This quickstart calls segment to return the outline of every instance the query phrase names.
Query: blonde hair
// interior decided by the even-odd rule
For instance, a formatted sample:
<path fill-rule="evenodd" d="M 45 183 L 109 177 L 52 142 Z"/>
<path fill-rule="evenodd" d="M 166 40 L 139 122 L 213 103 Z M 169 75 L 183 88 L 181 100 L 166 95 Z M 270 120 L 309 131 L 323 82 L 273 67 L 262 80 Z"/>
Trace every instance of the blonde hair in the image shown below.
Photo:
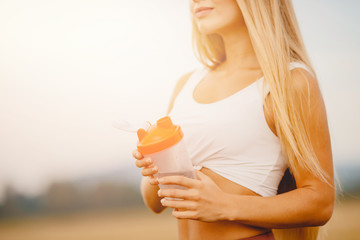
<path fill-rule="evenodd" d="M 300 62 L 306 65 L 310 70 L 316 80 L 316 75 L 312 67 L 303 42 L 291 0 L 236 0 L 238 5 L 242 12 L 250 37 L 251 41 L 264 76 L 264 79 L 270 88 L 274 120 L 277 134 L 280 139 L 284 155 L 286 156 L 288 162 L 290 173 L 295 174 L 296 170 L 301 168 L 307 170 L 315 176 L 325 182 L 330 183 L 328 174 L 321 168 L 316 155 L 310 141 L 308 129 L 306 124 L 302 115 L 304 107 L 298 104 L 298 99 L 302 97 L 296 90 L 292 81 L 289 66 L 291 62 Z M 193 29 L 193 44 L 195 55 L 203 64 L 212 69 L 214 69 L 226 60 L 224 44 L 221 36 L 216 34 L 205 35 L 200 32 L 194 19 L 192 20 Z M 273 230 L 277 239 L 301 239 L 308 240 L 317 239 L 319 227 L 304 227 L 304 228 Z M 288 187 L 286 191 L 292 190 Z M 268 110 L 265 105 L 265 110 Z M 296 185 L 291 188 L 296 188 Z"/>

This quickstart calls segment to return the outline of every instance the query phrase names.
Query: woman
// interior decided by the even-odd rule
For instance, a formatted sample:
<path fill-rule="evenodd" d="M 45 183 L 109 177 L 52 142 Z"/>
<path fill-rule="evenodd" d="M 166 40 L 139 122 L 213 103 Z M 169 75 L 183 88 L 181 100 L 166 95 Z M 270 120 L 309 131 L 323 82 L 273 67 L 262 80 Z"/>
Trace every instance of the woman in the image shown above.
<path fill-rule="evenodd" d="M 334 203 L 333 169 L 330 139 L 325 108 L 317 80 L 303 45 L 291 0 L 190 0 L 190 9 L 192 17 L 194 46 L 198 57 L 205 67 L 182 77 L 177 83 L 170 103 L 168 112 L 175 123 L 182 127 L 189 154 L 196 169 L 197 180 L 178 176 L 170 176 L 156 179 L 152 176 L 158 171 L 150 159 L 143 158 L 139 152 L 135 151 L 136 165 L 142 169 L 143 180 L 141 188 L 144 201 L 149 208 L 158 213 L 167 207 L 173 208 L 173 215 L 178 219 L 179 239 L 232 239 L 276 239 L 301 239 L 317 239 L 318 226 L 324 225 L 331 217 Z M 185 185 L 186 190 L 174 189 L 163 189 L 159 191 L 157 183 Z M 181 201 L 165 199 L 164 196 L 185 199 Z M 287 168 L 289 174 L 284 174 Z"/>

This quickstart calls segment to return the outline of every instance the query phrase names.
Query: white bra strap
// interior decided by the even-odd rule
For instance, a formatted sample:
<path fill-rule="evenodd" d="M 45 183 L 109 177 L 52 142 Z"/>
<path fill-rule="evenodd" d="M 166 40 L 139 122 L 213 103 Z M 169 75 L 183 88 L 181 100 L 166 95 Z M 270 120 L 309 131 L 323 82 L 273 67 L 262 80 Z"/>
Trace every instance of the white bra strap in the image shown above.
<path fill-rule="evenodd" d="M 312 77 L 314 77 L 314 75 L 312 71 L 311 71 L 309 67 L 302 63 L 298 62 L 291 62 L 290 65 L 290 71 L 297 68 L 301 68 L 305 70 L 310 74 L 311 74 Z M 264 84 L 265 82 L 265 98 L 270 91 L 270 87 L 269 86 L 264 79 L 261 79 Z"/>
<path fill-rule="evenodd" d="M 312 77 L 315 77 L 313 73 L 310 69 L 309 67 L 302 63 L 298 62 L 291 62 L 290 65 L 290 70 L 292 70 L 296 68 L 301 68 L 305 70 L 310 74 L 311 74 Z"/>

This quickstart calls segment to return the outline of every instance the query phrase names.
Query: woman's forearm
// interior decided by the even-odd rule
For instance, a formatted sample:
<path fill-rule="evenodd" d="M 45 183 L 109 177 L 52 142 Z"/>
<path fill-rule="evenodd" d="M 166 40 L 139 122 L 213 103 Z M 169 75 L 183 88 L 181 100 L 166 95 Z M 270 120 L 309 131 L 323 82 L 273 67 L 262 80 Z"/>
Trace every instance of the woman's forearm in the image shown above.
<path fill-rule="evenodd" d="M 224 212 L 226 220 L 235 221 L 254 226 L 269 228 L 289 228 L 309 226 L 315 226 L 324 225 L 331 217 L 333 209 L 334 196 L 332 196 L 331 191 L 327 192 L 321 192 L 313 190 L 314 189 L 304 187 L 282 194 L 271 197 L 247 196 L 228 194 L 228 205 Z M 324 194 L 329 196 L 324 197 Z"/>
<path fill-rule="evenodd" d="M 148 177 L 144 177 L 142 178 L 141 187 L 141 191 L 144 202 L 149 209 L 156 213 L 160 213 L 167 207 L 162 206 L 162 205 L 160 202 L 161 198 L 159 197 L 157 193 L 159 189 L 158 185 L 152 185 L 149 183 L 149 179 Z"/>

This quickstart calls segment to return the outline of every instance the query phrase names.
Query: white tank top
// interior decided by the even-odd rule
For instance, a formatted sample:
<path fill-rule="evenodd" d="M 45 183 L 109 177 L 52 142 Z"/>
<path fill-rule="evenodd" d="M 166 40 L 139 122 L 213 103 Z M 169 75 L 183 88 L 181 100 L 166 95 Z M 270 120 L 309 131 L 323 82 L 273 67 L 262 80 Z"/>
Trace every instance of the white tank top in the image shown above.
<path fill-rule="evenodd" d="M 209 70 L 206 66 L 193 72 L 175 100 L 173 108 L 169 115 L 174 123 L 180 125 L 184 134 L 184 141 L 195 169 L 205 167 L 222 176 L 255 192 L 262 196 L 273 196 L 277 194 L 278 185 L 287 167 L 287 162 L 281 151 L 280 139 L 269 128 L 263 111 L 262 92 L 263 77 L 243 89 L 228 97 L 213 103 L 205 104 L 196 102 L 192 96 L 195 88 Z M 290 69 L 297 68 L 303 68 L 309 71 L 302 63 L 291 63 Z M 265 89 L 266 97 L 270 88 L 266 85 Z"/>

